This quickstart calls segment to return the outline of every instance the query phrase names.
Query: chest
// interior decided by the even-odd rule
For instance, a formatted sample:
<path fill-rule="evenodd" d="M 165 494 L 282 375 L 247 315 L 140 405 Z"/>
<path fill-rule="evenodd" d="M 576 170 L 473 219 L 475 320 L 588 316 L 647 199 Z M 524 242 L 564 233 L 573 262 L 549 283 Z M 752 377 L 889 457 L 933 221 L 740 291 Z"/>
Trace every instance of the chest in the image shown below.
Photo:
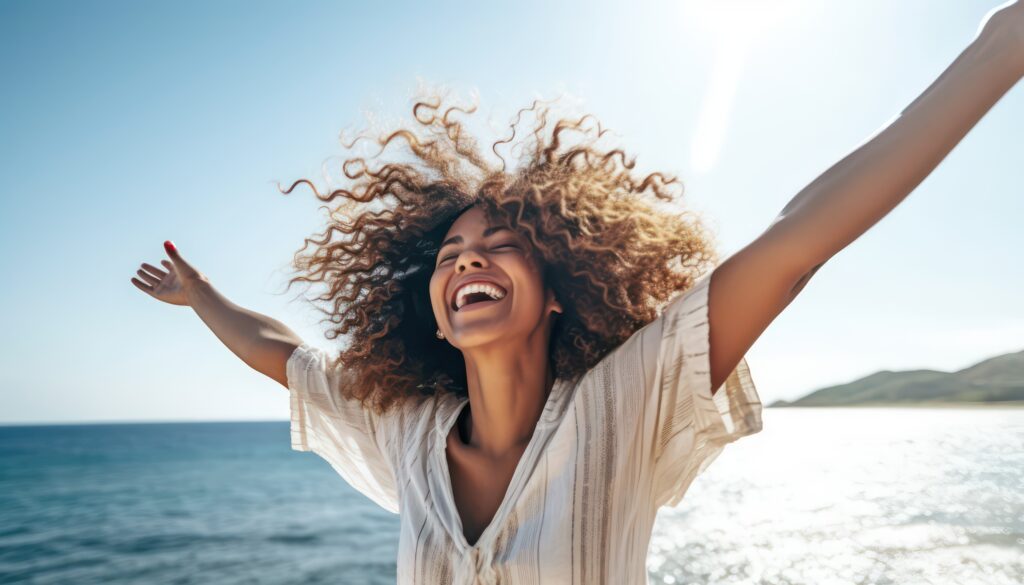
<path fill-rule="evenodd" d="M 643 583 L 646 552 L 654 517 L 647 517 L 642 498 L 633 492 L 633 487 L 643 483 L 635 469 L 626 473 L 622 464 L 641 460 L 609 451 L 598 437 L 585 435 L 578 442 L 575 424 L 556 434 L 541 452 L 491 465 L 466 465 L 456 453 L 438 449 L 421 468 L 418 464 L 402 493 L 401 530 L 398 554 L 398 581 L 404 583 L 496 584 L 522 581 L 525 575 L 551 585 L 577 585 L 595 583 Z"/>
<path fill-rule="evenodd" d="M 446 455 L 455 510 L 461 519 L 462 530 L 468 544 L 474 545 L 482 533 L 493 520 L 502 502 L 508 494 L 508 489 L 525 449 L 525 445 L 515 449 L 500 459 L 489 459 L 467 451 L 450 439 Z"/>
<path fill-rule="evenodd" d="M 654 516 L 645 507 L 643 469 L 646 458 L 638 456 L 613 420 L 606 400 L 565 409 L 555 424 L 541 430 L 526 448 L 499 461 L 473 462 L 447 443 L 455 414 L 440 417 L 436 432 L 424 437 L 424 443 L 410 446 L 398 476 L 401 487 L 401 529 L 398 553 L 398 582 L 483 583 L 517 582 L 525 575 L 543 575 L 543 583 L 559 584 L 644 582 L 644 558 Z"/>

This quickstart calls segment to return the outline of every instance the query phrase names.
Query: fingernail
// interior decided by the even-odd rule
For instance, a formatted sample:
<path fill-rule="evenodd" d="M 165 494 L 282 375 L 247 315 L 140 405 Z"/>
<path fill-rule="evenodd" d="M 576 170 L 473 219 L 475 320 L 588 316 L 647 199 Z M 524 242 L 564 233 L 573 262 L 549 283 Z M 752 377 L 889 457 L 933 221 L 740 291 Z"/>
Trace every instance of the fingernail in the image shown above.
<path fill-rule="evenodd" d="M 177 252 L 176 248 L 173 243 L 169 240 L 168 240 L 164 242 L 164 246 L 166 250 L 170 253 L 171 252 Z"/>

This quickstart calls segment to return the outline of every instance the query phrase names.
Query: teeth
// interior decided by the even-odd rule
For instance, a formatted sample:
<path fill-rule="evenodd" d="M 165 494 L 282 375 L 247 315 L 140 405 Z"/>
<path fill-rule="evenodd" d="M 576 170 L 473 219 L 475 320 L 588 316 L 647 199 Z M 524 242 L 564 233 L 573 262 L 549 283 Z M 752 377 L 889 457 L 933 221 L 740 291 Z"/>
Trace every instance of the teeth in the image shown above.
<path fill-rule="evenodd" d="M 456 298 L 456 308 L 461 309 L 465 303 L 465 298 L 468 294 L 476 292 L 482 292 L 488 294 L 493 300 L 499 300 L 505 296 L 505 291 L 493 285 L 482 283 L 475 283 L 461 288 L 458 292 Z"/>

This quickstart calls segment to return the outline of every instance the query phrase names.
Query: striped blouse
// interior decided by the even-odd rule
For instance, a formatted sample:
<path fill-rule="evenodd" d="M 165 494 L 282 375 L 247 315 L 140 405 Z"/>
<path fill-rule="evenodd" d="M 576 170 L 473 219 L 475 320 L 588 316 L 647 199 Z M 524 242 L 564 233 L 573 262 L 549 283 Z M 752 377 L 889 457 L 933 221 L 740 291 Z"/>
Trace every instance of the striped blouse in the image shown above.
<path fill-rule="evenodd" d="M 710 389 L 707 298 L 711 271 L 700 277 L 692 287 L 669 302 L 658 317 L 632 335 L 574 383 L 556 378 L 539 420 L 494 517 L 473 545 L 467 543 L 454 501 L 446 455 L 446 437 L 468 399 L 449 394 L 426 397 L 379 416 L 334 391 L 343 376 L 329 369 L 326 352 L 303 342 L 288 360 L 292 449 L 313 452 L 327 461 L 350 485 L 387 510 L 401 515 L 397 573 L 399 583 L 444 584 L 606 584 L 647 583 L 646 555 L 658 507 L 677 505 L 695 478 L 718 456 L 727 443 L 762 430 L 762 406 L 744 357 L 715 394 Z"/>

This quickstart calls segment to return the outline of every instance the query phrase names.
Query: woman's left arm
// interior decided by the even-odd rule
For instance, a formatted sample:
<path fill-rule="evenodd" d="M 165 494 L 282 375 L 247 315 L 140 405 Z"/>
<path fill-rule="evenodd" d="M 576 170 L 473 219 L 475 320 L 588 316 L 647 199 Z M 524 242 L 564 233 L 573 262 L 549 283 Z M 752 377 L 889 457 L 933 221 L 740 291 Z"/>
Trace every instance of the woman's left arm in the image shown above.
<path fill-rule="evenodd" d="M 987 13 L 974 40 L 933 83 L 898 116 L 798 193 L 756 240 L 724 261 L 715 271 L 713 286 L 709 287 L 709 318 L 712 325 L 710 360 L 712 388 L 717 388 L 771 321 L 791 302 L 818 268 L 880 220 L 915 189 L 998 100 L 1024 76 L 1024 0 L 1012 0 Z"/>
<path fill-rule="evenodd" d="M 774 222 L 780 224 L 779 235 L 789 246 L 787 258 L 801 264 L 808 271 L 819 266 L 870 228 L 904 199 L 924 180 L 1000 98 L 1024 76 L 1024 4 L 1018 0 L 991 14 L 972 42 L 936 80 L 889 124 L 811 183 L 786 205 Z"/>

